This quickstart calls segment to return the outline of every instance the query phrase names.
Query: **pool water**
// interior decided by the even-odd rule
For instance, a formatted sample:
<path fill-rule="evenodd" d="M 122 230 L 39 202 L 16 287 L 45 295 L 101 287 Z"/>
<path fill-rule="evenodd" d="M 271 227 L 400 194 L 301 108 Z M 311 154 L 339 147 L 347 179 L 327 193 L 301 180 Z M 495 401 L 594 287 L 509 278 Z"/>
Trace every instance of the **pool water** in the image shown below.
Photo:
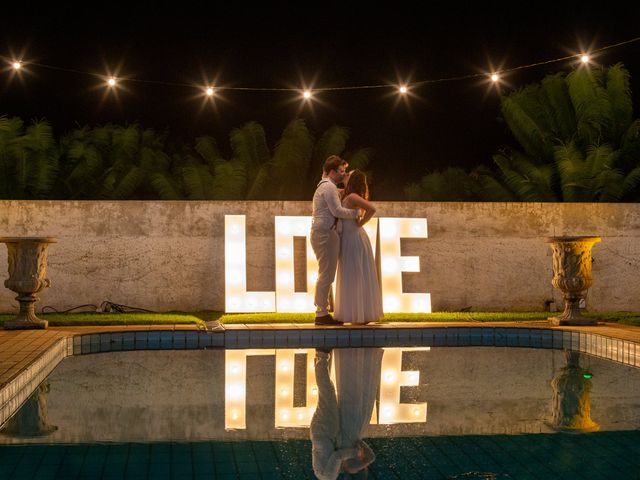
<path fill-rule="evenodd" d="M 316 349 L 216 349 L 182 351 L 126 351 L 75 356 L 65 359 L 2 429 L 0 441 L 0 479 L 165 479 L 314 479 L 310 426 L 321 391 Z M 334 384 L 341 402 L 340 418 L 361 418 L 363 437 L 376 455 L 366 474 L 373 479 L 557 479 L 640 479 L 640 369 L 573 351 L 526 348 L 484 347 L 333 348 L 327 378 Z"/>

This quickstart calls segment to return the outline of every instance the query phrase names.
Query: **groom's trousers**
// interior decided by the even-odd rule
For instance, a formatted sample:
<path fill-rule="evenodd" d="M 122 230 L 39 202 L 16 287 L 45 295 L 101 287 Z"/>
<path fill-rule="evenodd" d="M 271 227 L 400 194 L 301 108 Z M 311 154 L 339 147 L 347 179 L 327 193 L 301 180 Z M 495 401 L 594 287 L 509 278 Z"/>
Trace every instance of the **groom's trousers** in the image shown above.
<path fill-rule="evenodd" d="M 314 303 L 316 307 L 316 316 L 322 316 L 328 314 L 329 300 L 329 294 L 331 290 L 331 286 L 335 279 L 340 248 L 340 237 L 334 228 L 330 229 L 312 229 L 311 232 L 310 242 L 318 262 L 319 269 L 318 276 L 316 283 Z"/>

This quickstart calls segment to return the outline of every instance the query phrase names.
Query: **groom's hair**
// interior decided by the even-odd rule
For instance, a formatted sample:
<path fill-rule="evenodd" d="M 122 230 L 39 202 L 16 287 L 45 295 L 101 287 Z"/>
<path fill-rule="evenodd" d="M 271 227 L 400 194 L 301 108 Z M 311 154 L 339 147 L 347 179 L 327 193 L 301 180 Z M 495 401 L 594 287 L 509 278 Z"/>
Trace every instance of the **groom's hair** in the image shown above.
<path fill-rule="evenodd" d="M 330 155 L 325 161 L 323 166 L 323 170 L 324 174 L 328 174 L 332 170 L 337 170 L 339 167 L 344 165 L 346 166 L 349 164 L 345 160 L 336 155 Z"/>

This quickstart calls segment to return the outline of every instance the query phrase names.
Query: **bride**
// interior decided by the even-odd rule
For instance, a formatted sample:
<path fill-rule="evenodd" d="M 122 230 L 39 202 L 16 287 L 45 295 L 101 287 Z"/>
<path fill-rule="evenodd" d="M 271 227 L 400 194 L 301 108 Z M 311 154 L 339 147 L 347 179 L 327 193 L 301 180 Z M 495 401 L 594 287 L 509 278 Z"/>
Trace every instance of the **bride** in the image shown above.
<path fill-rule="evenodd" d="M 340 254 L 337 271 L 335 309 L 334 318 L 343 322 L 355 324 L 364 324 L 380 320 L 383 316 L 382 301 L 376 266 L 370 240 L 362 227 L 370 220 L 376 211 L 374 205 L 368 201 L 369 193 L 365 174 L 358 170 L 353 170 L 350 175 L 342 195 L 342 207 L 359 210 L 362 215 L 355 219 L 341 219 L 341 237 Z"/>

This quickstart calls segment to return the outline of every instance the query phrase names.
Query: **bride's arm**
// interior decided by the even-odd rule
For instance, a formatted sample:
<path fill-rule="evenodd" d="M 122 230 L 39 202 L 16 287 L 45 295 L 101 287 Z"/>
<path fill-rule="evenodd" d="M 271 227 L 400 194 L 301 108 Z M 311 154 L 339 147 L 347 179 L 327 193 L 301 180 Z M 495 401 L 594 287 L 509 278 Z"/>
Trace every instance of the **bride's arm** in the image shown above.
<path fill-rule="evenodd" d="M 368 201 L 356 194 L 352 193 L 347 197 L 349 204 L 360 209 L 364 210 L 364 216 L 359 219 L 357 223 L 360 228 L 364 225 L 372 218 L 376 211 L 375 207 L 372 203 Z"/>

